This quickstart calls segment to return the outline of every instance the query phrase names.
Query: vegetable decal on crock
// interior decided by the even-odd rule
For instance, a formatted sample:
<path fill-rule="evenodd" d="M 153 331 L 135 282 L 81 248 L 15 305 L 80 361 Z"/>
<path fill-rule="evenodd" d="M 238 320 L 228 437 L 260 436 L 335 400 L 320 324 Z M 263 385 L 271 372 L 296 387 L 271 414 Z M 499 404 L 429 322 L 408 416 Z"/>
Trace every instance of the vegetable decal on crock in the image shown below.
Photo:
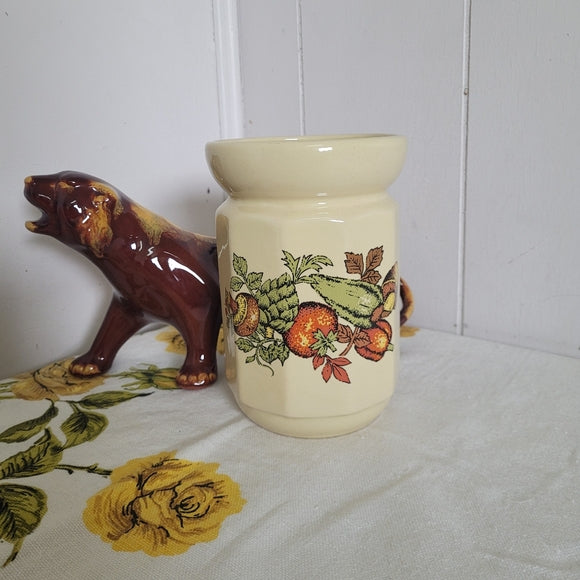
<path fill-rule="evenodd" d="M 246 258 L 233 254 L 233 267 L 235 274 L 231 279 L 225 305 L 227 324 L 238 337 L 235 341 L 236 348 L 246 354 L 245 362 L 258 364 L 267 368 L 274 374 L 273 364 L 277 361 L 283 365 L 291 354 L 304 359 L 311 359 L 314 370 L 322 368 L 321 373 L 325 383 L 332 378 L 344 383 L 351 383 L 346 367 L 352 363 L 348 355 L 353 351 L 364 359 L 375 362 L 381 360 L 386 352 L 392 351 L 392 328 L 387 319 L 395 308 L 398 289 L 398 267 L 396 262 L 383 278 L 378 269 L 383 259 L 383 246 L 370 249 L 365 258 L 361 253 L 346 252 L 344 261 L 346 273 L 358 277 L 348 278 L 322 273 L 323 268 L 333 266 L 332 260 L 322 255 L 305 255 L 297 258 L 287 251 L 283 251 L 282 261 L 288 270 L 277 278 L 263 280 L 263 272 L 250 272 Z M 300 301 L 297 286 L 306 283 L 319 297 L 319 301 Z"/>

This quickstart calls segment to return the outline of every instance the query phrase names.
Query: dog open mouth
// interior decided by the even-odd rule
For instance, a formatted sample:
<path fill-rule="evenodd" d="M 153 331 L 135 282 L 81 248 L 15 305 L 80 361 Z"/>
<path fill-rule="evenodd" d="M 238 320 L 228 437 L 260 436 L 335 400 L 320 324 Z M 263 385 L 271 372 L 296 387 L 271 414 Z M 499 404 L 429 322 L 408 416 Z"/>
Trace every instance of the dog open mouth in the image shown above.
<path fill-rule="evenodd" d="M 28 202 L 37 208 L 40 212 L 40 217 L 35 220 L 29 220 L 25 222 L 26 229 L 35 233 L 41 233 L 51 235 L 55 235 L 59 229 L 55 219 L 50 218 L 55 213 L 54 202 L 54 191 L 52 187 L 39 181 L 34 177 L 26 177 L 25 182 L 24 195 Z"/>
<path fill-rule="evenodd" d="M 42 233 L 49 225 L 49 220 L 48 216 L 45 212 L 41 210 L 41 217 L 35 221 L 29 220 L 25 222 L 25 226 L 27 230 L 36 233 Z"/>

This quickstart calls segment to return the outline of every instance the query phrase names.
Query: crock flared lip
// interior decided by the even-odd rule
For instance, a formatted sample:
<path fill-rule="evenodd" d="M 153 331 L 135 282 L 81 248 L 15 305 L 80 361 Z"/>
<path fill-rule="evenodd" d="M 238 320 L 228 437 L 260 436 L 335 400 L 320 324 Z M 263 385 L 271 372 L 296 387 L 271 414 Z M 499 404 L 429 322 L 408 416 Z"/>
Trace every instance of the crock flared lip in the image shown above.
<path fill-rule="evenodd" d="M 407 140 L 403 135 L 384 133 L 341 133 L 339 134 L 294 135 L 263 136 L 259 137 L 249 137 L 221 139 L 208 142 L 205 146 L 252 143 L 255 144 L 288 144 L 290 147 L 292 143 L 317 145 L 324 143 L 342 141 L 373 140 L 371 139 L 382 140 L 386 139 L 401 140 Z"/>

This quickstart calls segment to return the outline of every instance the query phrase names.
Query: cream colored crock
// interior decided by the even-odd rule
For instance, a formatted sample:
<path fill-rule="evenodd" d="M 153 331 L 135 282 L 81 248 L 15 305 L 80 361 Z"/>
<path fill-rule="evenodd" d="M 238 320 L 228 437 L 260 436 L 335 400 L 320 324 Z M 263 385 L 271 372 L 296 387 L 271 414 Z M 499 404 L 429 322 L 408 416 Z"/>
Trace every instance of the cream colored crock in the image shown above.
<path fill-rule="evenodd" d="M 222 140 L 206 144 L 206 156 L 213 175 L 229 196 L 216 213 L 216 223 L 226 348 L 226 378 L 242 411 L 259 425 L 277 433 L 301 437 L 325 437 L 348 433 L 367 425 L 378 416 L 391 397 L 397 378 L 399 350 L 398 286 L 398 231 L 397 206 L 385 191 L 401 172 L 406 150 L 406 139 L 400 136 L 377 134 L 292 137 Z"/>

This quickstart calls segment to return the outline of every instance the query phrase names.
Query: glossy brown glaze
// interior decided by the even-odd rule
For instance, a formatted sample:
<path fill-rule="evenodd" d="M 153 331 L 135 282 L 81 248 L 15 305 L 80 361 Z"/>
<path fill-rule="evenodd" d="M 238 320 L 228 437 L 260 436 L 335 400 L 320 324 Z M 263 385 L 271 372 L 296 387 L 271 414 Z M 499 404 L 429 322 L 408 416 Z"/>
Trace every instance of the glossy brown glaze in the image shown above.
<path fill-rule="evenodd" d="M 84 376 L 102 373 L 109 369 L 119 348 L 136 332 L 150 322 L 160 320 L 175 326 L 188 346 L 185 361 L 177 376 L 177 383 L 184 388 L 201 388 L 209 385 L 217 379 L 216 345 L 221 319 L 216 247 L 214 239 L 184 231 L 139 205 L 111 185 L 95 177 L 77 172 L 65 171 L 56 174 L 26 177 L 24 193 L 27 200 L 41 210 L 42 216 L 36 222 L 26 222 L 27 229 L 33 232 L 50 235 L 83 254 L 101 270 L 113 286 L 115 291 L 104 320 L 89 351 L 71 362 L 71 373 Z"/>

